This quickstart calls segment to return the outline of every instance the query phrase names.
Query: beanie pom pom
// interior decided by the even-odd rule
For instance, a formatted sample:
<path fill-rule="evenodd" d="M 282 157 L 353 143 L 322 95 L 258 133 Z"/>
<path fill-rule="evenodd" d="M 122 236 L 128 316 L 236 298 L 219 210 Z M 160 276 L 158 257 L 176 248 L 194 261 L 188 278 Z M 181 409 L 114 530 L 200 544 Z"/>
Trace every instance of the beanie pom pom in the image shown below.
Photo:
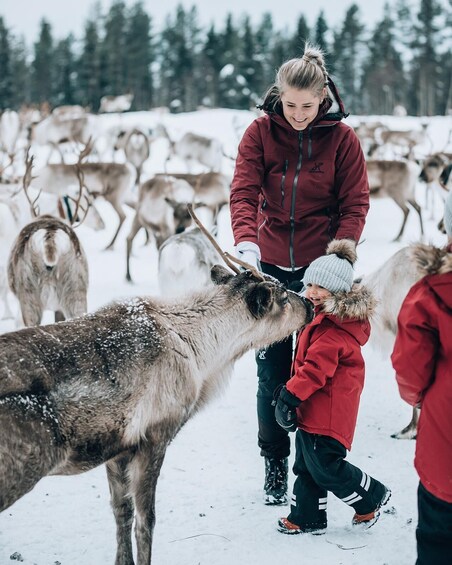
<path fill-rule="evenodd" d="M 333 239 L 328 245 L 326 251 L 326 255 L 336 254 L 340 258 L 346 260 L 353 266 L 357 259 L 356 246 L 356 241 L 349 239 Z"/>

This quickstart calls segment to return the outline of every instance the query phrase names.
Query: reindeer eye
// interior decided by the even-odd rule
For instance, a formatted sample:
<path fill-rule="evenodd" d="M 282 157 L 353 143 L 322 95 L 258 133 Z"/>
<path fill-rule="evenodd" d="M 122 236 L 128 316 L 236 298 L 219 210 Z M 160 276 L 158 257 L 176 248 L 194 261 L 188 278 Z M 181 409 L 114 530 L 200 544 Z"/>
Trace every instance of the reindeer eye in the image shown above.
<path fill-rule="evenodd" d="M 280 300 L 281 305 L 284 306 L 289 302 L 289 298 L 287 292 L 283 292 L 285 293 L 282 293 Z"/>

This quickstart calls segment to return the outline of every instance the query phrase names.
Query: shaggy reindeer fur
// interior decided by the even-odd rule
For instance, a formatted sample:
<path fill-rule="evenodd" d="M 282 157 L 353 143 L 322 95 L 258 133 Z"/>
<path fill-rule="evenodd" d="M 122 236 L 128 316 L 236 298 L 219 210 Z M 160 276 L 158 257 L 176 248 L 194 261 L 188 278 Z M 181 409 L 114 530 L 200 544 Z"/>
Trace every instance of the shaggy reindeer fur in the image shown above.
<path fill-rule="evenodd" d="M 116 565 L 133 565 L 131 533 L 135 506 L 137 553 L 137 565 L 148 565 L 151 561 L 152 534 L 155 522 L 155 489 L 167 446 L 187 420 L 225 386 L 232 372 L 234 362 L 248 350 L 262 347 L 283 339 L 310 321 L 311 311 L 303 298 L 285 288 L 271 277 L 256 278 L 248 271 L 233 277 L 224 267 L 216 265 L 212 270 L 212 278 L 217 286 L 177 302 L 166 302 L 148 298 L 136 298 L 113 304 L 78 319 L 37 328 L 29 328 L 0 336 L 0 510 L 4 510 L 32 489 L 41 478 L 48 475 L 81 473 L 106 462 L 113 509 L 117 524 L 117 547 Z"/>

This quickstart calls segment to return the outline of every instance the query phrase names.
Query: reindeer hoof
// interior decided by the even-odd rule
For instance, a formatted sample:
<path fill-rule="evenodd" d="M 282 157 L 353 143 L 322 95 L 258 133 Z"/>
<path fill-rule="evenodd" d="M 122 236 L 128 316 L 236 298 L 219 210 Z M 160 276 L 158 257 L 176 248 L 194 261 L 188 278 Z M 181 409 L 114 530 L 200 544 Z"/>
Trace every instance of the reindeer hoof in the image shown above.
<path fill-rule="evenodd" d="M 412 439 L 416 439 L 417 434 L 415 430 L 402 430 L 402 431 L 392 434 L 391 433 L 391 438 L 404 440 L 405 439 L 411 440 Z"/>

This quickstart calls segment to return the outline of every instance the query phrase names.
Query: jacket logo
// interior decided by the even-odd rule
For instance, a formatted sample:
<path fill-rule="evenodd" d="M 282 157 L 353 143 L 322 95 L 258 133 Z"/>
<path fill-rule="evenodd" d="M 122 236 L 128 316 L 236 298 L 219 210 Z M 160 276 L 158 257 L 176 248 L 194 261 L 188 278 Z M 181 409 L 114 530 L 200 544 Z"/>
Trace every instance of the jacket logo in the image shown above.
<path fill-rule="evenodd" d="M 324 173 L 324 170 L 322 170 L 323 162 L 315 162 L 315 165 L 308 171 L 311 173 Z"/>

